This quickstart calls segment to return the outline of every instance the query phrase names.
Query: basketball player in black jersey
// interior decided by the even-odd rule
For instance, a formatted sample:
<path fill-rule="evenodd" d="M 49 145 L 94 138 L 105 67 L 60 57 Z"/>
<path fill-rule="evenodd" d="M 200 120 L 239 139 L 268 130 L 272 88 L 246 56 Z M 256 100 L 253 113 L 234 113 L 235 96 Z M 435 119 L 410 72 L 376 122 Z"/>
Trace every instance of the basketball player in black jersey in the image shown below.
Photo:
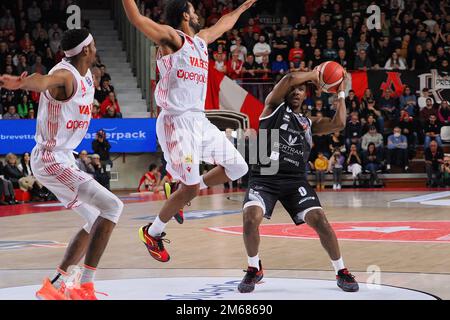
<path fill-rule="evenodd" d="M 341 255 L 336 235 L 328 222 L 316 193 L 307 181 L 306 172 L 306 166 L 312 146 L 312 134 L 321 135 L 343 130 L 346 122 L 345 89 L 345 81 L 338 87 L 338 94 L 339 104 L 335 115 L 332 119 L 328 118 L 317 119 L 313 117 L 309 118 L 300 113 L 301 107 L 306 97 L 306 82 L 311 81 L 318 86 L 318 71 L 314 70 L 310 72 L 296 72 L 288 74 L 276 85 L 265 101 L 265 108 L 260 117 L 260 130 L 267 129 L 267 155 L 271 160 L 269 164 L 264 165 L 259 162 L 252 167 L 248 190 L 243 205 L 244 241 L 248 256 L 249 265 L 243 280 L 238 286 L 238 290 L 242 293 L 253 292 L 255 284 L 263 279 L 263 271 L 258 252 L 260 242 L 259 227 L 264 217 L 270 219 L 276 202 L 280 201 L 289 214 L 296 225 L 306 223 L 316 231 L 320 238 L 321 243 L 330 257 L 336 273 L 337 284 L 342 290 L 352 292 L 359 290 L 358 284 L 345 267 Z M 272 175 L 267 175 L 267 168 L 278 164 L 278 171 Z M 271 137 L 278 130 L 279 138 L 272 141 Z"/>

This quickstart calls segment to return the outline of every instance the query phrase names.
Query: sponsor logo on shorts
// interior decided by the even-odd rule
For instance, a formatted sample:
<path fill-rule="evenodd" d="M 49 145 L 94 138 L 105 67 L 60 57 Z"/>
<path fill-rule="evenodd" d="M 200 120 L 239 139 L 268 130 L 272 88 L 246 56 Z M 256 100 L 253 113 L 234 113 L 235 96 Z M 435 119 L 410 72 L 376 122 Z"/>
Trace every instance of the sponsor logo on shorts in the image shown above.
<path fill-rule="evenodd" d="M 307 197 L 299 201 L 298 204 L 301 204 L 307 201 L 312 200 L 316 200 L 316 197 L 312 196 L 308 197 Z"/>
<path fill-rule="evenodd" d="M 192 164 L 193 163 L 193 159 L 192 155 L 187 155 L 186 157 L 185 155 L 184 162 L 184 163 L 188 164 Z"/>
<path fill-rule="evenodd" d="M 287 162 L 291 163 L 298 167 L 299 167 L 300 163 L 299 161 L 294 160 L 284 157 L 283 160 Z"/>

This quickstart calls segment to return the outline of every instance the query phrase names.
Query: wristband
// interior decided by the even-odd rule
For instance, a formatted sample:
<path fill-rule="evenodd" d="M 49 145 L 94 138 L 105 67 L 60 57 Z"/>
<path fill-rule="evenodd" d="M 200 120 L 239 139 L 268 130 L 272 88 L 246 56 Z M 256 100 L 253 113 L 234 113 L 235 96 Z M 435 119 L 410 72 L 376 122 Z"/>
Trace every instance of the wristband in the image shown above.
<path fill-rule="evenodd" d="M 344 91 L 340 91 L 338 94 L 338 98 L 342 98 L 345 99 L 345 92 Z"/>

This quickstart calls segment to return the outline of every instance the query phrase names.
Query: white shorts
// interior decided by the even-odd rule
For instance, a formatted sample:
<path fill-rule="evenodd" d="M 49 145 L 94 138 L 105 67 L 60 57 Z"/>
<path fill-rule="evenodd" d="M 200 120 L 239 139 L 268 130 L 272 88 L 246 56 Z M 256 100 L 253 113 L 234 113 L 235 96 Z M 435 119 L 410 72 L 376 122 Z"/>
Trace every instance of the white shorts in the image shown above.
<path fill-rule="evenodd" d="M 36 145 L 31 154 L 31 168 L 36 179 L 53 193 L 64 206 L 69 209 L 79 206 L 81 203 L 78 199 L 78 189 L 80 185 L 93 179 L 93 177 L 86 173 L 78 169 L 73 153 L 69 150 L 65 151 L 48 151 Z"/>
<path fill-rule="evenodd" d="M 167 163 L 166 169 L 172 176 L 175 180 L 180 180 L 187 185 L 195 185 L 200 183 L 200 171 L 199 164 L 202 161 L 215 165 L 220 165 L 226 167 L 243 161 L 242 156 L 221 131 L 208 120 L 203 112 L 188 112 L 181 115 L 170 115 L 163 112 L 158 116 L 156 127 L 157 136 Z"/>

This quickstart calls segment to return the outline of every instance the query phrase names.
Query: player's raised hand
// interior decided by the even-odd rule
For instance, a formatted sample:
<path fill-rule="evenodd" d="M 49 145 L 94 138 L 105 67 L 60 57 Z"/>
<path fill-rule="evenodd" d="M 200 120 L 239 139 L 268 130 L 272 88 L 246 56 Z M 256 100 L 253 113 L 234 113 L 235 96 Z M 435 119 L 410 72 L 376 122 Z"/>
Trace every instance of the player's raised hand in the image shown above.
<path fill-rule="evenodd" d="M 28 73 L 27 72 L 23 72 L 20 76 L 4 75 L 0 76 L 0 86 L 9 90 L 16 90 L 20 89 L 23 83 L 23 79 L 27 77 Z"/>
<path fill-rule="evenodd" d="M 247 10 L 258 0 L 248 0 L 244 2 L 241 6 L 242 9 Z"/>

